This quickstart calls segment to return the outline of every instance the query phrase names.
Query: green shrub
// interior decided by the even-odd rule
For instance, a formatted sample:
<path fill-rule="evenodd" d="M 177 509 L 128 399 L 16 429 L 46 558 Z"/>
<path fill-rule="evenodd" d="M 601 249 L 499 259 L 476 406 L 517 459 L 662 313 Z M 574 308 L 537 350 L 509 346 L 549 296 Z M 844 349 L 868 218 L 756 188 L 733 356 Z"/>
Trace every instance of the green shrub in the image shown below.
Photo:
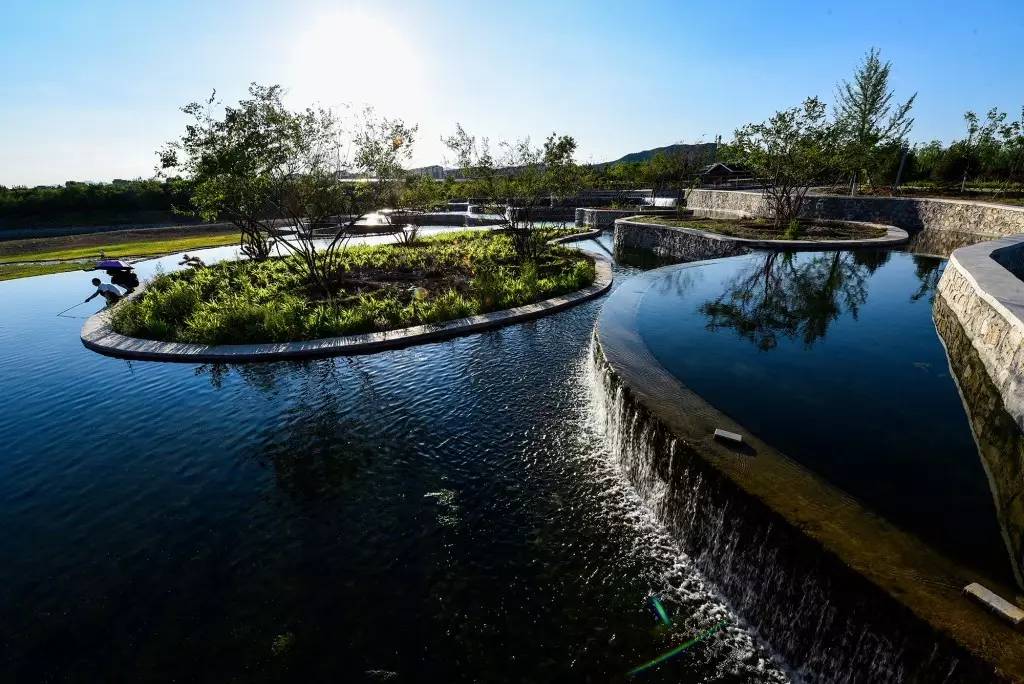
<path fill-rule="evenodd" d="M 804 232 L 802 224 L 796 219 L 791 219 L 788 224 L 783 234 L 783 237 L 788 240 L 796 240 L 801 238 Z"/>

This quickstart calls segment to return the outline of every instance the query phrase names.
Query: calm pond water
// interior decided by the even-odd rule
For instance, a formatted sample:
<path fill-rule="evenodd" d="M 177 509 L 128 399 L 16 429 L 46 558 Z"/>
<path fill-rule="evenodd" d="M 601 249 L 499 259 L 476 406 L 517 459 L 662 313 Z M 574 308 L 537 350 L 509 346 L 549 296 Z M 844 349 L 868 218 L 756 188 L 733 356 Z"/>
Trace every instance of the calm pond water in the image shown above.
<path fill-rule="evenodd" d="M 1014 585 L 1008 552 L 1000 535 L 991 493 L 948 361 L 931 319 L 934 290 L 945 261 L 901 252 L 868 251 L 782 254 L 757 253 L 691 268 L 670 268 L 646 274 L 651 283 L 638 308 L 641 336 L 660 363 L 703 398 L 772 445 L 817 472 L 876 511 L 971 568 Z"/>
<path fill-rule="evenodd" d="M 588 346 L 601 299 L 538 321 L 437 344 L 355 358 L 226 368 L 119 361 L 90 353 L 78 341 L 81 318 L 100 305 L 96 300 L 60 319 L 54 314 L 89 295 L 89 273 L 67 273 L 0 283 L 0 430 L 6 441 L 0 455 L 0 679 L 7 681 L 127 681 L 150 680 L 278 681 L 285 677 L 318 681 L 609 681 L 724 618 L 733 625 L 650 674 L 649 681 L 783 681 L 788 678 L 690 564 L 625 483 L 590 418 Z M 672 629 L 659 629 L 645 599 L 652 590 L 661 594 L 676 620 Z M 143 277 L 175 264 L 173 256 L 139 265 Z M 232 256 L 226 248 L 199 253 L 208 260 Z M 607 251 L 605 239 L 587 248 Z M 633 272 L 618 268 L 620 282 Z"/>

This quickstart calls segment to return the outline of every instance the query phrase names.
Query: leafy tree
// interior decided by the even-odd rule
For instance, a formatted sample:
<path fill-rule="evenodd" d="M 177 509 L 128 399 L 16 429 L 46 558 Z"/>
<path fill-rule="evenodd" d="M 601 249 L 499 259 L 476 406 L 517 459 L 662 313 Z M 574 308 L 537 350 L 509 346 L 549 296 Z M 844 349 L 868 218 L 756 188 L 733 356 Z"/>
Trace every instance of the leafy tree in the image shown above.
<path fill-rule="evenodd" d="M 63 222 L 99 224 L 106 223 L 139 223 L 154 219 L 140 212 L 155 212 L 169 216 L 173 214 L 175 206 L 188 206 L 191 191 L 188 183 L 180 178 L 117 180 L 110 183 L 87 183 L 71 181 L 59 186 L 16 187 L 8 188 L 0 186 L 0 219 L 5 223 L 34 225 L 41 224 L 58 224 Z"/>
<path fill-rule="evenodd" d="M 182 109 L 193 119 L 180 139 L 167 144 L 159 153 L 161 167 L 183 173 L 194 185 L 192 200 L 195 212 L 206 219 L 226 218 L 241 230 L 243 254 L 257 260 L 269 258 L 275 247 L 296 257 L 288 263 L 302 270 L 306 280 L 330 298 L 334 281 L 339 277 L 340 257 L 351 235 L 351 227 L 370 210 L 379 208 L 400 177 L 402 159 L 408 159 L 416 129 L 398 120 L 379 119 L 366 109 L 349 131 L 332 111 L 317 107 L 292 112 L 283 105 L 280 85 L 263 86 L 251 83 L 249 97 L 215 115 L 216 93 L 203 103 L 193 102 Z M 282 223 L 293 226 L 295 239 L 277 239 Z"/>
<path fill-rule="evenodd" d="M 1024 170 L 1024 109 L 1020 121 L 1007 121 L 1007 113 L 1001 111 L 997 108 L 992 108 L 987 113 L 985 120 L 981 120 L 973 111 L 966 112 L 964 116 L 968 131 L 968 138 L 962 143 L 969 149 L 971 163 L 964 168 L 961 180 L 961 192 L 965 189 L 968 174 L 978 174 L 988 179 L 1002 181 L 1004 186 L 1015 181 L 1021 181 Z"/>
<path fill-rule="evenodd" d="M 272 252 L 275 216 L 274 206 L 278 190 L 276 181 L 295 154 L 301 140 L 301 122 L 282 106 L 280 85 L 262 86 L 251 84 L 249 90 L 250 98 L 240 101 L 237 107 L 226 107 L 221 118 L 215 117 L 216 91 L 204 102 L 192 102 L 181 108 L 192 120 L 181 138 L 168 144 L 158 152 L 161 172 L 172 170 L 192 179 L 194 185 L 193 204 L 196 213 L 207 220 L 227 219 L 236 225 L 242 234 L 242 253 L 253 259 L 266 259 Z"/>
<path fill-rule="evenodd" d="M 944 151 L 941 141 L 934 140 L 928 143 L 915 146 L 913 152 L 915 161 L 914 166 L 915 176 L 921 178 L 935 178 L 936 169 L 941 162 Z"/>
<path fill-rule="evenodd" d="M 852 83 L 844 80 L 837 90 L 836 121 L 840 134 L 843 166 L 851 178 L 850 194 L 856 194 L 860 175 L 875 166 L 881 147 L 902 146 L 914 122 L 910 115 L 916 93 L 902 104 L 893 103 L 893 93 L 889 88 L 890 62 L 882 63 L 879 50 L 872 48 L 856 71 Z"/>
<path fill-rule="evenodd" d="M 499 214 L 499 229 L 510 234 L 518 258 L 522 261 L 535 260 L 546 247 L 536 225 L 541 209 L 551 208 L 553 198 L 567 196 L 577 191 L 582 174 L 574 159 L 576 143 L 571 136 L 551 134 L 541 148 L 534 147 L 528 139 L 498 143 L 498 156 L 492 155 L 488 138 L 476 139 L 457 124 L 455 134 L 442 140 L 455 155 L 460 171 L 472 184 L 473 192 Z"/>
<path fill-rule="evenodd" d="M 976 151 L 969 140 L 960 140 L 952 143 L 941 155 L 937 160 L 932 171 L 933 179 L 945 183 L 951 184 L 960 182 L 962 189 L 966 178 L 978 164 Z"/>
<path fill-rule="evenodd" d="M 833 169 L 835 144 L 835 129 L 827 121 L 825 105 L 816 97 L 811 97 L 800 106 L 777 112 L 765 122 L 747 125 L 737 130 L 730 148 L 764 183 L 764 196 L 776 228 L 780 229 L 798 217 L 809 187 Z"/>

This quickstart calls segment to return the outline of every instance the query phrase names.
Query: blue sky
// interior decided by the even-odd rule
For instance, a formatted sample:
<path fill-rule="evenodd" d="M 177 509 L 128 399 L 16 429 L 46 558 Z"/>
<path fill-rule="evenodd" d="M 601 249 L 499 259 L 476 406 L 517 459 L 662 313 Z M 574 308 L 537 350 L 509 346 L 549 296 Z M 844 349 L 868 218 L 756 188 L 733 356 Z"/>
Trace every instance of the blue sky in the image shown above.
<path fill-rule="evenodd" d="M 216 89 L 224 99 L 237 99 L 250 81 L 285 85 L 292 105 L 374 104 L 380 112 L 420 124 L 414 164 L 442 163 L 445 152 L 438 139 L 460 122 L 470 131 L 496 139 L 541 138 L 553 130 L 575 135 L 583 161 L 604 161 L 628 152 L 676 142 L 708 141 L 816 93 L 831 102 L 836 82 L 850 75 L 865 51 L 876 45 L 894 65 L 892 84 L 900 98 L 918 91 L 912 140 L 950 140 L 963 134 L 962 112 L 999 107 L 1017 114 L 1024 103 L 1024 2 L 999 0 L 987 3 L 901 2 L 579 2 L 388 2 L 261 1 L 73 2 L 7 0 L 0 26 L 0 184 L 8 185 L 151 176 L 158 146 L 181 131 L 185 121 L 177 108 Z"/>

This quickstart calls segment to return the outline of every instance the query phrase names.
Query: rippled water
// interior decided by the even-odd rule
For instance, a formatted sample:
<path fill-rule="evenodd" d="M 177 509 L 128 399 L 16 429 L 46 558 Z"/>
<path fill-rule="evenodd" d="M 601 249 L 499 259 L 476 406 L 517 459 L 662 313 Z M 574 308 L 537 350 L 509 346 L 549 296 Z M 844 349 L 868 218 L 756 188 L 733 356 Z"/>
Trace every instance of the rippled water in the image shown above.
<path fill-rule="evenodd" d="M 692 566 L 624 481 L 591 417 L 588 346 L 600 299 L 544 319 L 446 342 L 357 358 L 219 368 L 119 361 L 87 352 L 77 339 L 82 320 L 53 315 L 89 294 L 88 273 L 67 273 L 0 283 L 0 431 L 6 438 L 0 462 L 0 680 L 279 680 L 284 677 L 345 681 L 608 681 L 724 618 L 731 626 L 645 677 L 655 681 L 783 681 L 787 677 Z M 676 619 L 672 629 L 659 629 L 645 601 L 651 591 L 660 593 Z M 175 263 L 168 257 L 139 266 L 142 277 Z M 232 255 L 225 248 L 201 253 L 208 260 Z M 98 304 L 96 300 L 69 313 L 81 317 Z M 586 248 L 606 251 L 611 244 L 604 238 Z M 632 273 L 618 268 L 619 283 Z"/>

